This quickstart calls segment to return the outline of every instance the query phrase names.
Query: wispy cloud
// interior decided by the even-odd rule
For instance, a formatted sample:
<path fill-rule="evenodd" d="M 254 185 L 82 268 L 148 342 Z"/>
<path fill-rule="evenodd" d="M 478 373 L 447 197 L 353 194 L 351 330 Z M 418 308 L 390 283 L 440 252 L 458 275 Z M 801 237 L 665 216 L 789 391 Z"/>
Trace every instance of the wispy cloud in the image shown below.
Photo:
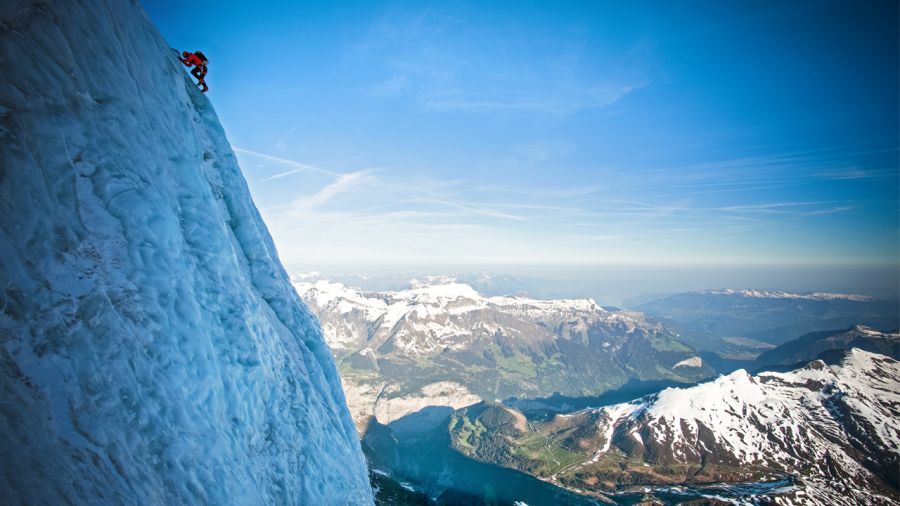
<path fill-rule="evenodd" d="M 336 177 L 342 176 L 340 173 L 332 171 L 311 165 L 302 163 L 287 159 L 266 154 L 238 147 L 232 147 L 235 152 L 252 156 L 295 168 L 291 170 L 275 174 L 265 179 L 267 181 L 278 179 L 291 175 L 307 171 L 330 175 Z"/>
<path fill-rule="evenodd" d="M 263 181 L 270 181 L 282 178 L 306 171 L 308 169 L 301 169 L 293 169 L 288 171 L 280 172 L 263 179 Z"/>
<path fill-rule="evenodd" d="M 309 244 L 296 238 L 312 238 L 324 259 L 350 260 L 361 243 L 381 258 L 410 259 L 451 259 L 472 257 L 521 258 L 654 258 L 660 248 L 690 257 L 698 246 L 718 253 L 752 250 L 755 242 L 772 241 L 773 235 L 786 233 L 816 237 L 832 215 L 857 212 L 868 204 L 858 198 L 807 198 L 816 194 L 793 189 L 773 194 L 772 188 L 802 187 L 822 180 L 823 172 L 848 165 L 811 153 L 788 152 L 697 163 L 663 171 L 630 171 L 598 165 L 596 179 L 556 177 L 558 187 L 530 184 L 474 184 L 492 180 L 444 179 L 425 175 L 436 173 L 426 167 L 416 170 L 356 168 L 341 172 L 239 147 L 237 152 L 288 168 L 261 181 L 279 181 L 279 185 L 263 185 L 291 196 L 285 204 L 266 207 L 263 212 L 276 237 L 303 253 Z M 518 163 L 551 159 L 573 148 L 560 141 L 535 141 L 518 145 Z M 302 191 L 289 195 L 292 187 Z M 459 171 L 447 172 L 458 177 Z"/>
<path fill-rule="evenodd" d="M 801 213 L 805 216 L 815 216 L 828 215 L 842 213 L 851 211 L 856 208 L 852 206 L 835 206 L 830 208 L 808 211 Z"/>
<path fill-rule="evenodd" d="M 319 208 L 337 195 L 355 190 L 363 186 L 375 187 L 378 194 L 388 199 L 391 205 L 400 205 L 406 203 L 434 205 L 461 211 L 465 214 L 509 220 L 526 220 L 524 216 L 501 211 L 493 204 L 455 197 L 451 188 L 459 186 L 461 181 L 425 181 L 415 182 L 407 180 L 383 180 L 373 175 L 380 170 L 370 169 L 341 173 L 315 166 L 238 147 L 233 147 L 236 152 L 256 157 L 293 168 L 287 171 L 279 172 L 262 179 L 263 183 L 307 172 L 327 175 L 336 179 L 312 195 L 299 197 L 286 206 L 274 206 L 270 210 L 276 217 L 282 214 L 295 217 L 298 212 Z"/>
<path fill-rule="evenodd" d="M 373 179 L 372 171 L 368 170 L 361 171 L 344 174 L 339 175 L 336 181 L 326 186 L 311 196 L 299 198 L 293 202 L 291 207 L 295 208 L 311 209 L 318 208 L 339 194 L 350 191 L 354 187 L 362 184 Z"/>
<path fill-rule="evenodd" d="M 817 206 L 834 203 L 834 201 L 806 201 L 802 202 L 774 202 L 745 205 L 739 205 L 711 208 L 711 210 L 716 211 L 745 212 L 780 213 L 786 213 L 797 208 L 807 208 L 813 206 Z"/>
<path fill-rule="evenodd" d="M 509 195 L 513 195 L 521 198 L 543 200 L 568 199 L 590 195 L 602 191 L 605 187 L 594 185 L 590 185 L 567 187 L 536 187 L 532 186 L 522 187 L 515 185 L 499 186 L 501 185 L 485 185 L 481 186 L 473 186 L 466 189 L 473 193 Z"/>
<path fill-rule="evenodd" d="M 469 212 L 474 214 L 497 218 L 507 219 L 521 221 L 526 219 L 522 216 L 495 211 L 487 207 L 465 203 L 438 197 L 425 195 L 415 197 L 415 199 L 421 202 L 437 204 L 450 207 Z"/>
<path fill-rule="evenodd" d="M 900 169 L 896 168 L 888 169 L 865 169 L 857 167 L 847 167 L 841 169 L 822 172 L 815 175 L 824 179 L 841 181 L 871 179 L 888 179 L 892 178 L 896 179 L 900 174 Z"/>
<path fill-rule="evenodd" d="M 292 133 L 296 131 L 300 127 L 296 126 L 286 131 L 274 144 L 274 149 L 279 152 L 284 152 L 288 148 L 287 139 Z"/>

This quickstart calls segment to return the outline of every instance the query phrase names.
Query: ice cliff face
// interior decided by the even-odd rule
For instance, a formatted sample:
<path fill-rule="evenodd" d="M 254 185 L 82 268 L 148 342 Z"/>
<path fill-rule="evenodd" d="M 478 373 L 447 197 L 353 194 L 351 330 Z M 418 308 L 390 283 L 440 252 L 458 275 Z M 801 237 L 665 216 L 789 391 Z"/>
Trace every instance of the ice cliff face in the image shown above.
<path fill-rule="evenodd" d="M 0 3 L 0 358 L 0 504 L 369 504 L 372 500 L 365 464 L 334 365 L 317 323 L 292 289 L 209 100 L 198 93 L 173 53 L 134 1 L 92 0 L 41 2 L 16 0 Z"/>

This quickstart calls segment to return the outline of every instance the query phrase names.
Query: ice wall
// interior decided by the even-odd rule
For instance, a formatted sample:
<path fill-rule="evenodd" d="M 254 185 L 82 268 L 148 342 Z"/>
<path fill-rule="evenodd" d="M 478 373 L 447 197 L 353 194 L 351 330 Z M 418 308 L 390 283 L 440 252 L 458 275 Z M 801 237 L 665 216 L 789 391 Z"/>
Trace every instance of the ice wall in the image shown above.
<path fill-rule="evenodd" d="M 130 0 L 2 1 L 0 9 L 0 341 L 0 504 L 369 504 L 372 500 L 365 464 L 334 365 L 317 322 L 292 289 L 209 100 L 200 93 L 138 4 Z"/>

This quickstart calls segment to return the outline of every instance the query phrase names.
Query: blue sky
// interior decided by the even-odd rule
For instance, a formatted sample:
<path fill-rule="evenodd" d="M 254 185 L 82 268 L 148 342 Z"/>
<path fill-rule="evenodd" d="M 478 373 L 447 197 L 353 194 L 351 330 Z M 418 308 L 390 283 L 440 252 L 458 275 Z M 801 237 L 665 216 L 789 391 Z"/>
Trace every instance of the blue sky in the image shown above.
<path fill-rule="evenodd" d="M 898 8 L 896 2 L 235 2 L 144 0 L 144 8 L 170 43 L 180 49 L 201 49 L 210 57 L 209 94 L 233 144 L 257 204 L 289 269 L 310 269 L 338 265 L 546 264 L 559 265 L 765 265 L 898 264 L 900 229 L 898 162 Z"/>

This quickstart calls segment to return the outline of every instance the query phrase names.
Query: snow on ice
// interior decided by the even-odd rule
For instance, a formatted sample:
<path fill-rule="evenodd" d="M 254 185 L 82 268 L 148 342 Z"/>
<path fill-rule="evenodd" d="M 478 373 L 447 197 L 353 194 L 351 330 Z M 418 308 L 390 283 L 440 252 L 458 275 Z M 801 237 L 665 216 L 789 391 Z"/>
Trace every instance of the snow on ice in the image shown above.
<path fill-rule="evenodd" d="M 0 4 L 0 277 L 0 361 L 2 400 L 0 407 L 0 503 L 9 504 L 369 504 L 373 502 L 363 457 L 332 358 L 316 321 L 292 289 L 209 100 L 200 94 L 165 42 L 135 1 L 92 0 L 38 1 L 9 0 Z"/>

